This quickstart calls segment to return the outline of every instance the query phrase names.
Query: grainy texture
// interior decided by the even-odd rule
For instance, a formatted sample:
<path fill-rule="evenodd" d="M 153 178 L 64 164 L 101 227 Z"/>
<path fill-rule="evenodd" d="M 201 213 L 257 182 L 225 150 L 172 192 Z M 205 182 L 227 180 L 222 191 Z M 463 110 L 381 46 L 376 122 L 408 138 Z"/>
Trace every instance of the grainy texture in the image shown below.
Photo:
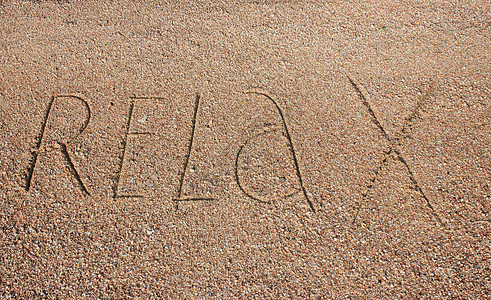
<path fill-rule="evenodd" d="M 0 9 L 0 298 L 276 298 L 328 298 L 361 299 L 372 298 L 491 299 L 490 211 L 491 207 L 491 17 L 489 1 L 327 1 L 317 2 L 290 1 L 168 2 L 134 1 L 1 1 Z"/>

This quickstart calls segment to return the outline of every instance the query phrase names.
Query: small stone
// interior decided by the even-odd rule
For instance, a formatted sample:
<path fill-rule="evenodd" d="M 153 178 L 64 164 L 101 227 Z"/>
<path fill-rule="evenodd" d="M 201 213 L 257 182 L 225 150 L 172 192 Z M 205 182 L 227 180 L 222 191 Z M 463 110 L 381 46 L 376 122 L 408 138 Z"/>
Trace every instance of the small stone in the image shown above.
<path fill-rule="evenodd" d="M 143 118 L 138 119 L 138 122 L 144 124 L 147 122 L 148 118 L 148 116 L 144 115 L 146 116 L 141 117 Z"/>

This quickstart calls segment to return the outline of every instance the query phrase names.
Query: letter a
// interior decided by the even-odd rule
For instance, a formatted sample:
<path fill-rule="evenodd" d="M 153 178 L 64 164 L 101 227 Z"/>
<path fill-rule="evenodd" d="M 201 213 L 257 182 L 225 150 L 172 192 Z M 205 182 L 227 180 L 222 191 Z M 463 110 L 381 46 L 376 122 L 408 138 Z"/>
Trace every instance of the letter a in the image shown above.
<path fill-rule="evenodd" d="M 244 93 L 251 94 L 255 94 L 263 96 L 270 102 L 271 102 L 279 114 L 281 121 L 281 126 L 283 129 L 289 151 L 294 165 L 296 176 L 298 178 L 298 182 L 300 186 L 299 190 L 302 192 L 311 210 L 315 212 L 314 206 L 308 195 L 303 183 L 302 175 L 301 174 L 298 161 L 286 121 L 282 110 L 274 98 L 267 92 L 260 90 L 249 90 Z M 269 132 L 276 130 L 277 129 L 267 129 L 250 137 L 240 146 L 235 162 L 235 176 L 236 182 L 241 191 L 250 198 L 262 202 L 270 202 L 246 190 L 241 179 L 239 172 L 239 162 L 242 156 L 243 156 L 244 148 L 255 139 Z M 288 193 L 282 196 L 287 197 L 293 195 L 293 193 Z"/>

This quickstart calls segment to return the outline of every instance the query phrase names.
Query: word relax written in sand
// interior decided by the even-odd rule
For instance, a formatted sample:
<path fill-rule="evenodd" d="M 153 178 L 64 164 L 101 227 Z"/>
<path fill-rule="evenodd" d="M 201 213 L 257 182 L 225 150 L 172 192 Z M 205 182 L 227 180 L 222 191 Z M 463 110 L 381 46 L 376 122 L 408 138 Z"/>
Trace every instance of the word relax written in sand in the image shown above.
<path fill-rule="evenodd" d="M 413 122 L 429 97 L 429 93 L 424 94 L 411 113 L 405 120 L 404 126 L 395 138 L 390 137 L 377 118 L 375 113 L 371 106 L 368 94 L 355 78 L 348 76 L 351 83 L 359 94 L 361 101 L 366 108 L 373 122 L 380 131 L 382 135 L 389 143 L 389 149 L 385 151 L 383 157 L 374 170 L 374 175 L 367 184 L 352 222 L 357 220 L 359 213 L 366 201 L 377 180 L 381 170 L 388 162 L 390 157 L 394 157 L 405 166 L 412 184 L 425 200 L 428 207 L 437 221 L 443 224 L 417 180 L 409 165 L 402 155 L 399 149 L 402 145 Z M 36 144 L 32 152 L 25 180 L 25 189 L 29 192 L 40 152 L 51 150 L 42 149 L 47 123 L 51 115 L 53 104 L 57 101 L 65 101 L 69 98 L 77 100 L 86 112 L 86 116 L 82 124 L 71 138 L 63 142 L 57 141 L 54 149 L 59 149 L 71 174 L 82 193 L 90 196 L 90 193 L 84 184 L 73 162 L 67 149 L 67 145 L 77 138 L 87 127 L 91 118 L 91 111 L 87 101 L 79 96 L 70 95 L 51 96 L 43 121 L 40 132 L 36 139 Z M 281 121 L 283 133 L 286 138 L 287 143 L 299 185 L 298 189 L 286 196 L 292 195 L 297 192 L 302 193 L 311 210 L 315 212 L 315 207 L 305 188 L 297 157 L 283 112 L 277 102 L 269 93 L 259 90 L 251 90 L 245 92 L 263 96 L 271 103 L 276 110 Z M 206 197 L 182 197 L 184 180 L 186 175 L 194 139 L 201 97 L 198 93 L 195 98 L 191 130 L 187 146 L 185 158 L 179 176 L 179 182 L 176 194 L 173 200 L 177 209 L 179 202 L 184 201 L 212 201 L 217 199 Z M 149 99 L 161 99 L 157 97 L 131 97 L 122 145 L 122 150 L 119 157 L 119 164 L 112 188 L 112 195 L 114 199 L 121 198 L 144 197 L 140 195 L 123 195 L 119 193 L 121 174 L 125 163 L 125 158 L 129 135 L 136 135 L 142 133 L 130 132 L 130 127 L 134 113 L 135 101 Z M 267 129 L 250 137 L 239 147 L 235 159 L 235 182 L 242 192 L 251 199 L 262 202 L 270 202 L 270 200 L 264 199 L 245 189 L 239 171 L 239 162 L 244 149 L 251 141 L 268 132 Z"/>

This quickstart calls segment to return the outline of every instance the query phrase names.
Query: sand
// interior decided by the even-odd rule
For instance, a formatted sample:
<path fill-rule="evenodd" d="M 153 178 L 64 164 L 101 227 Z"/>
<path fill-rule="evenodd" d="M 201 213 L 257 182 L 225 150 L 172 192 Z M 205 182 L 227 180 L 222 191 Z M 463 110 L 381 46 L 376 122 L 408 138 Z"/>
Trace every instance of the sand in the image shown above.
<path fill-rule="evenodd" d="M 143 1 L 3 1 L 0 7 L 0 298 L 67 298 L 206 299 L 210 298 L 379 299 L 411 298 L 452 299 L 491 299 L 491 218 L 491 10 L 488 1 L 365 1 L 306 2 L 302 1 L 157 2 Z"/>

